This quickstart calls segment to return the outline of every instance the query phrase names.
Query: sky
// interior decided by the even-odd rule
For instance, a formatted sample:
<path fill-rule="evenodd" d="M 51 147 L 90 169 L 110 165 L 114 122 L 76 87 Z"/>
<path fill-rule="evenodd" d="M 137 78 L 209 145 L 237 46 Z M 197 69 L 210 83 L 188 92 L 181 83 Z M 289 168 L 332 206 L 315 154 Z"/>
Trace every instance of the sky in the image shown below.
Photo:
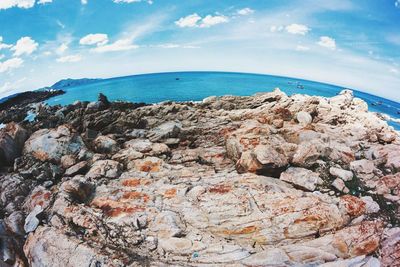
<path fill-rule="evenodd" d="M 49 86 L 62 78 L 104 78 L 145 73 L 180 71 L 228 71 L 270 74 L 318 81 L 355 89 L 395 100 L 400 102 L 400 0 L 240 0 L 66 0 L 0 0 L 0 98 L 18 92 Z"/>

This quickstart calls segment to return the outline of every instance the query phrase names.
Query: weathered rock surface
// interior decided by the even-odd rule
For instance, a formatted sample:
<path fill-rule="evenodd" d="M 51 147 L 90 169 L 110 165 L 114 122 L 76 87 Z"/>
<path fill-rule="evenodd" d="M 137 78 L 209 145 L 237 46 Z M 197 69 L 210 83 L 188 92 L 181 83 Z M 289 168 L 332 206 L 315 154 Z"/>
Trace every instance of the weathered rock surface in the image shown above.
<path fill-rule="evenodd" d="M 24 149 L 24 154 L 31 154 L 38 159 L 44 161 L 52 161 L 59 162 L 64 155 L 74 154 L 78 152 L 85 147 L 85 146 L 80 136 L 75 133 L 71 127 L 66 125 L 62 125 L 55 129 L 43 129 L 36 132 L 32 134 L 25 144 Z"/>
<path fill-rule="evenodd" d="M 399 266 L 400 188 L 400 137 L 377 115 L 367 111 L 367 105 L 347 90 L 332 98 L 314 97 L 299 95 L 288 96 L 277 90 L 248 97 L 210 97 L 199 103 L 181 103 L 167 102 L 149 106 L 109 101 L 103 95 L 94 103 L 78 102 L 66 107 L 41 106 L 37 120 L 24 127 L 33 131 L 27 142 L 24 134 L 7 134 L 15 147 L 24 148 L 14 161 L 14 168 L 4 169 L 5 173 L 0 173 L 0 265 L 31 266 L 350 266 Z"/>

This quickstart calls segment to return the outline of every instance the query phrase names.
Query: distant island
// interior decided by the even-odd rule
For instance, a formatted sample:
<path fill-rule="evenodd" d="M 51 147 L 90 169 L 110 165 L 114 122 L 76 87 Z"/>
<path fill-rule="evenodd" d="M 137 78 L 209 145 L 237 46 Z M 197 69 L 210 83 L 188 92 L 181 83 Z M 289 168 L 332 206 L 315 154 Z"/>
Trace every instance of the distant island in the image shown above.
<path fill-rule="evenodd" d="M 87 78 L 77 79 L 72 79 L 68 78 L 70 79 L 63 79 L 50 86 L 50 88 L 55 89 L 60 89 L 73 86 L 77 86 L 87 84 L 98 81 L 103 80 L 98 78 L 94 79 Z"/>

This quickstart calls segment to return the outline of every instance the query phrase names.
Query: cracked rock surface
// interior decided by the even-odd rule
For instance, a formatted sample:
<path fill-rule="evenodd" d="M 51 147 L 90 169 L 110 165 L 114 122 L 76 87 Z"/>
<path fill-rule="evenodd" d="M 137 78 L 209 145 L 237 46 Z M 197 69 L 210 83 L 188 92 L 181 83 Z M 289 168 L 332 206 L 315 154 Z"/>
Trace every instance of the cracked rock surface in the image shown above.
<path fill-rule="evenodd" d="M 41 105 L 35 122 L 14 122 L 0 132 L 0 142 L 6 151 L 13 151 L 12 157 L 3 160 L 0 177 L 0 266 L 266 266 L 400 266 L 400 136 L 377 114 L 369 112 L 366 103 L 354 97 L 351 91 L 345 90 L 333 98 L 298 95 L 288 96 L 278 89 L 273 92 L 256 94 L 250 97 L 210 97 L 199 103 L 184 103 L 166 102 L 154 105 L 110 102 L 103 96 L 96 103 L 78 102 L 65 107 Z"/>

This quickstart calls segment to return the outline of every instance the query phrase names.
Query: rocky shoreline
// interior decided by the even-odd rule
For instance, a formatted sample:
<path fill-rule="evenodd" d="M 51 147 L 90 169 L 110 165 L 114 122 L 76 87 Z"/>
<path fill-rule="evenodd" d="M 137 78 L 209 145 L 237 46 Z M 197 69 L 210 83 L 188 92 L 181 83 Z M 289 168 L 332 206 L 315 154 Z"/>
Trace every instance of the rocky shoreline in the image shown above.
<path fill-rule="evenodd" d="M 369 112 L 367 104 L 347 90 L 332 98 L 298 95 L 288 96 L 278 89 L 270 93 L 262 93 L 249 97 L 209 97 L 198 103 L 183 103 L 167 102 L 151 105 L 117 102 L 110 102 L 102 94 L 97 102 L 77 102 L 66 107 L 36 104 L 36 120 L 29 122 L 11 114 L 16 111 L 2 111 L 3 117 L 13 118 L 0 133 L 0 266 L 307 266 L 400 266 L 400 136 L 376 114 Z"/>

